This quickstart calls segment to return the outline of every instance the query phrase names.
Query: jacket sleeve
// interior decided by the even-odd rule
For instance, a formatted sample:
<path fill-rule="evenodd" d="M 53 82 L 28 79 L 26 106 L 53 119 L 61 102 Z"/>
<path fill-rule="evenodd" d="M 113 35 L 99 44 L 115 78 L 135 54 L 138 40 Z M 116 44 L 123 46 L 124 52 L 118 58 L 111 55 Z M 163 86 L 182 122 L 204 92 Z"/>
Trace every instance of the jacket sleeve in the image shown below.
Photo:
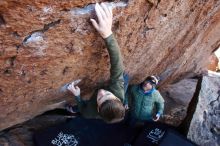
<path fill-rule="evenodd" d="M 84 100 L 80 98 L 82 97 L 78 96 L 76 96 L 74 97 L 77 103 L 77 105 L 81 113 L 82 109 L 86 108 L 88 103 L 89 103 L 89 100 Z"/>
<path fill-rule="evenodd" d="M 110 71 L 110 81 L 109 88 L 111 92 L 123 102 L 124 102 L 124 87 L 123 70 L 123 65 L 122 58 L 121 54 L 120 49 L 116 40 L 114 37 L 113 33 L 112 35 L 105 39 L 105 42 L 109 53 L 111 66 Z"/>
<path fill-rule="evenodd" d="M 124 105 L 128 105 L 129 100 L 129 96 L 126 92 L 124 100 Z"/>
<path fill-rule="evenodd" d="M 78 96 L 79 97 L 75 97 L 77 104 L 79 110 L 83 117 L 88 118 L 96 118 L 98 114 L 97 111 L 97 105 L 96 98 L 92 98 L 88 100 L 84 100 L 82 99 Z"/>
<path fill-rule="evenodd" d="M 125 95 L 125 98 L 124 105 L 128 105 L 130 107 L 131 106 L 132 98 L 132 85 L 129 85 L 127 91 Z"/>
<path fill-rule="evenodd" d="M 156 91 L 158 92 L 156 97 L 156 103 L 155 101 L 157 113 L 159 113 L 161 116 L 163 114 L 164 108 L 164 100 L 160 93 L 159 92 L 160 91 Z"/>

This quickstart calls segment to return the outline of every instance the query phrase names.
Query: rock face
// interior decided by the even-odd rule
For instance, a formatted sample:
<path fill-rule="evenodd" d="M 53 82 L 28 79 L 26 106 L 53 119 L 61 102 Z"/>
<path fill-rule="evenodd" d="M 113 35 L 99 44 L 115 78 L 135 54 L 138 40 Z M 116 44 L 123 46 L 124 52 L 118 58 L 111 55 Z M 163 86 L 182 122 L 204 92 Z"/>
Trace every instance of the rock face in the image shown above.
<path fill-rule="evenodd" d="M 217 71 L 218 67 L 218 63 L 219 63 L 218 57 L 214 54 L 210 56 L 209 61 L 208 70 L 215 71 Z"/>
<path fill-rule="evenodd" d="M 199 96 L 199 100 L 192 120 L 190 126 L 189 130 L 188 135 L 187 137 L 201 146 L 219 146 L 220 144 L 220 74 L 211 77 L 207 76 L 203 77 L 202 85 Z"/>
<path fill-rule="evenodd" d="M 186 116 L 187 114 L 187 109 L 190 102 L 195 92 L 197 84 L 198 79 L 183 79 L 177 83 L 166 86 L 167 87 L 163 89 L 161 93 L 162 95 L 165 99 L 165 109 L 163 117 L 163 121 L 167 123 L 175 126 L 179 126 L 180 124 Z"/>
<path fill-rule="evenodd" d="M 43 0 L 24 0 L 20 1 L 10 0 L 0 0 L 0 97 L 1 101 L 0 106 L 0 130 L 29 119 L 48 110 L 63 106 L 63 103 L 70 98 L 63 93 L 59 92 L 60 88 L 65 84 L 73 80 L 81 78 L 82 80 L 81 85 L 82 93 L 87 98 L 86 93 L 90 93 L 93 88 L 108 80 L 109 76 L 109 61 L 107 52 L 102 39 L 95 31 L 89 22 L 89 17 L 94 17 L 93 8 L 95 0 L 67 0 L 63 1 Z M 128 0 L 109 0 L 114 8 L 114 19 L 113 30 L 121 48 L 122 54 L 124 58 L 125 69 L 133 79 L 132 82 L 139 82 L 144 79 L 147 75 L 152 74 L 160 75 L 163 80 L 162 85 L 164 86 L 188 75 L 200 73 L 201 69 L 207 65 L 206 58 L 220 45 L 220 1 L 214 0 L 208 0 L 204 1 L 200 0 Z"/>

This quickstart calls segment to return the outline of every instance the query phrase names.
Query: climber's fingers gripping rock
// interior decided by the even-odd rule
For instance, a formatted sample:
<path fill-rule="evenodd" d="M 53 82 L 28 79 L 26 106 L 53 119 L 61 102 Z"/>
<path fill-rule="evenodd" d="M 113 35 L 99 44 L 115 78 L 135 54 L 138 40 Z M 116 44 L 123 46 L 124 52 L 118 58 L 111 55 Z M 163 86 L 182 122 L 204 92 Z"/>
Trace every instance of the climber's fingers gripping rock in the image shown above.
<path fill-rule="evenodd" d="M 112 33 L 111 26 L 112 28 L 112 19 L 113 17 L 112 12 L 112 8 L 103 3 L 102 2 L 100 6 L 97 2 L 95 6 L 95 11 L 98 19 L 98 23 L 96 20 L 92 19 L 90 19 L 90 20 L 95 28 L 100 34 L 104 39 L 111 35 Z"/>
<path fill-rule="evenodd" d="M 74 82 L 73 82 L 66 88 L 76 96 L 80 96 L 80 88 L 74 84 L 76 83 Z"/>

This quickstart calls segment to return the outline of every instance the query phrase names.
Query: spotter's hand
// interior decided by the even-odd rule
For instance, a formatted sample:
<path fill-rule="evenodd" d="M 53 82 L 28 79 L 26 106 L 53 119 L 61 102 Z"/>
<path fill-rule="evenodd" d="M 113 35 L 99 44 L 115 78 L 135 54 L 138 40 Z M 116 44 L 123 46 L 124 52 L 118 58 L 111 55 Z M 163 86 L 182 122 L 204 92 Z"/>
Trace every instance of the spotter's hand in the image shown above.
<path fill-rule="evenodd" d="M 153 118 L 153 121 L 157 122 L 160 118 L 160 114 L 156 114 L 155 118 Z"/>

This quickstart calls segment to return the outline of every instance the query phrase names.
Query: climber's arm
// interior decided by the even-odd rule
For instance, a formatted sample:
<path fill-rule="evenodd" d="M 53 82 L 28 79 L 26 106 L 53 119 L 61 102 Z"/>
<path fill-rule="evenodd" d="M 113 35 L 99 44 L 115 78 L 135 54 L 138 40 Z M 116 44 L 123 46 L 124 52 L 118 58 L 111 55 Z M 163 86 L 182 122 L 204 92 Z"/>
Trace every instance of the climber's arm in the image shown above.
<path fill-rule="evenodd" d="M 91 19 L 91 21 L 93 25 L 103 38 L 104 39 L 109 53 L 111 66 L 110 73 L 110 83 L 109 88 L 112 93 L 116 95 L 123 103 L 124 97 L 124 88 L 123 69 L 123 64 L 119 46 L 113 34 L 112 33 L 111 26 L 112 28 L 112 19 L 113 17 L 111 8 L 106 6 L 103 2 L 100 7 L 100 5 L 98 4 L 96 4 L 95 9 L 98 19 L 99 24 L 93 19 Z"/>

